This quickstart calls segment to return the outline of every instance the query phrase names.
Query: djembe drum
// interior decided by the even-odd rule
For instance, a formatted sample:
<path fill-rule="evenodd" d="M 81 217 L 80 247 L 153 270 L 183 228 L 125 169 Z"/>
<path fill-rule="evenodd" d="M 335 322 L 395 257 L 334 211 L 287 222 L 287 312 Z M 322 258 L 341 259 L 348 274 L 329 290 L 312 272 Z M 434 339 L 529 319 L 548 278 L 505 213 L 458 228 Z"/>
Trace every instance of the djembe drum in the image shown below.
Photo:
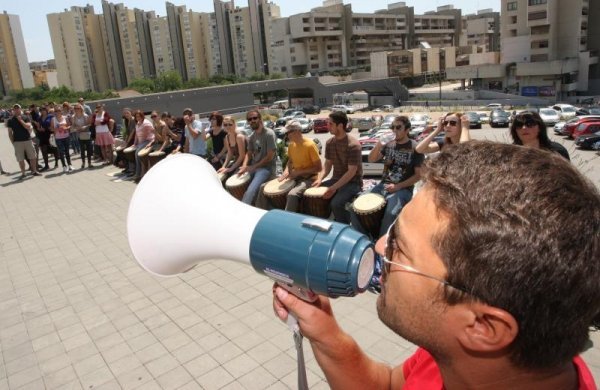
<path fill-rule="evenodd" d="M 159 162 L 166 157 L 166 153 L 163 151 L 153 151 L 155 152 L 150 152 L 148 155 L 149 168 L 150 168 Z"/>
<path fill-rule="evenodd" d="M 386 201 L 383 196 L 375 193 L 367 193 L 356 198 L 352 204 L 352 207 L 364 229 L 370 234 L 373 239 L 379 237 L 379 233 L 383 216 L 385 211 Z"/>
<path fill-rule="evenodd" d="M 241 201 L 246 191 L 249 186 L 251 179 L 251 175 L 245 173 L 241 175 L 234 174 L 226 180 L 226 188 L 229 193 L 237 199 Z"/>
<path fill-rule="evenodd" d="M 266 183 L 263 191 L 265 196 L 269 198 L 274 208 L 281 209 L 285 209 L 287 198 L 288 193 L 294 188 L 296 184 L 295 180 L 287 179 L 280 181 L 278 179 L 274 179 Z"/>
<path fill-rule="evenodd" d="M 328 189 L 327 187 L 313 187 L 308 189 L 304 192 L 303 201 L 303 212 L 306 214 L 322 218 L 328 218 L 331 213 L 330 203 L 330 199 L 324 199 L 323 196 Z"/>

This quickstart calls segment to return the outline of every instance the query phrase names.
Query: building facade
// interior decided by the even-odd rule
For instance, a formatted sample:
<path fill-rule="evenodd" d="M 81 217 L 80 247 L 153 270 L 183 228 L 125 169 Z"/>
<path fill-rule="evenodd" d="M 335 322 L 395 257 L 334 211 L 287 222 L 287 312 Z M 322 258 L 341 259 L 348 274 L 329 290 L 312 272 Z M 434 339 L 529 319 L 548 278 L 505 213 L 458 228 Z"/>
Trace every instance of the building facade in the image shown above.
<path fill-rule="evenodd" d="M 30 71 L 20 22 L 20 18 L 16 15 L 10 15 L 5 12 L 0 15 L 0 95 L 5 96 L 11 92 L 34 87 L 34 83 L 31 71 Z"/>

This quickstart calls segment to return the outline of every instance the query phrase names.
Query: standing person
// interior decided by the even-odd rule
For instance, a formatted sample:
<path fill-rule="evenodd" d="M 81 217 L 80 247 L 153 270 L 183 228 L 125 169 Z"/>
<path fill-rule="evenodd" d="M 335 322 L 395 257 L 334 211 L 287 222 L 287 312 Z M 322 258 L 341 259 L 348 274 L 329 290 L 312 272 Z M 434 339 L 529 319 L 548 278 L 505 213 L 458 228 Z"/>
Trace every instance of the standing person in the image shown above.
<path fill-rule="evenodd" d="M 89 105 L 85 104 L 85 101 L 83 97 L 78 98 L 78 102 L 83 108 L 84 113 L 89 116 L 91 117 L 93 113 Z"/>
<path fill-rule="evenodd" d="M 21 172 L 20 180 L 26 177 L 25 170 L 25 157 L 29 160 L 31 172 L 33 176 L 41 176 L 37 169 L 37 158 L 31 135 L 32 127 L 29 118 L 22 115 L 21 107 L 18 103 L 13 106 L 13 115 L 7 122 L 8 135 L 15 151 L 15 156 L 18 162 Z"/>
<path fill-rule="evenodd" d="M 140 181 L 142 177 L 142 167 L 139 154 L 141 151 L 153 142 L 155 138 L 154 127 L 150 121 L 146 119 L 144 113 L 140 110 L 135 110 L 134 117 L 136 121 L 135 138 L 134 144 L 136 147 L 135 157 L 136 165 L 134 180 L 136 183 Z"/>
<path fill-rule="evenodd" d="M 74 108 L 67 102 L 63 102 L 63 117 L 64 115 L 71 126 L 70 143 L 75 154 L 80 154 L 81 150 L 79 142 L 79 135 L 73 128 L 72 124 L 72 120 L 74 113 Z"/>
<path fill-rule="evenodd" d="M 222 167 L 216 172 L 221 173 L 234 173 L 243 163 L 246 153 L 246 138 L 242 133 L 237 133 L 235 120 L 230 116 L 225 116 L 223 120 L 223 126 L 226 132 L 225 145 L 227 152 Z"/>
<path fill-rule="evenodd" d="M 562 145 L 556 142 L 550 141 L 545 124 L 537 112 L 526 111 L 516 115 L 511 125 L 510 131 L 513 144 L 518 145 L 547 150 L 559 154 L 570 162 L 570 157 L 566 148 Z"/>
<path fill-rule="evenodd" d="M 329 114 L 328 129 L 333 136 L 326 142 L 325 151 L 325 164 L 312 187 L 324 186 L 328 188 L 323 197 L 331 200 L 331 206 L 336 222 L 350 224 L 350 214 L 345 205 L 352 200 L 360 191 L 362 187 L 362 164 L 361 147 L 358 141 L 352 136 L 347 134 L 345 130 L 349 119 L 346 114 L 340 111 L 336 111 Z M 323 181 L 333 169 L 333 174 L 330 180 Z"/>
<path fill-rule="evenodd" d="M 39 133 L 40 127 L 39 120 L 41 115 L 39 109 L 34 103 L 29 106 L 29 117 L 31 121 L 33 128 L 33 134 L 36 135 L 32 139 L 34 146 L 38 162 L 38 172 L 43 168 L 39 163 L 39 150 L 40 152 L 39 143 Z"/>
<path fill-rule="evenodd" d="M 72 172 L 73 168 L 71 164 L 70 147 L 70 127 L 68 120 L 63 114 L 61 106 L 56 106 L 54 113 L 54 117 L 52 120 L 52 125 L 51 127 L 54 134 L 61 163 L 64 173 Z"/>
<path fill-rule="evenodd" d="M 195 116 L 191 108 L 186 108 L 183 112 L 183 118 L 186 125 L 185 128 L 185 135 L 186 143 L 185 152 L 193 154 L 206 159 L 206 142 L 207 136 L 205 131 L 202 126 L 202 123 L 198 120 L 194 120 Z"/>
<path fill-rule="evenodd" d="M 382 137 L 370 153 L 368 159 L 372 164 L 383 159 L 385 167 L 381 181 L 368 192 L 384 195 L 386 202 L 386 206 L 379 231 L 379 235 L 375 239 L 385 234 L 404 206 L 412 199 L 414 185 L 420 178 L 420 167 L 424 159 L 423 155 L 415 151 L 416 142 L 409 138 L 411 124 L 407 116 L 398 116 L 393 121 L 391 127 L 394 139 Z M 367 233 L 355 212 L 351 212 L 352 226 L 360 232 Z"/>
<path fill-rule="evenodd" d="M 273 306 L 277 316 L 284 321 L 291 312 L 297 320 L 302 333 L 310 342 L 315 357 L 332 389 L 577 389 L 588 390 L 597 389 L 590 371 L 580 355 L 589 345 L 590 330 L 600 326 L 600 223 L 600 195 L 597 188 L 564 159 L 541 150 L 490 142 L 466 142 L 444 149 L 439 156 L 425 163 L 423 188 L 403 210 L 389 232 L 377 242 L 375 249 L 385 261 L 381 293 L 377 300 L 377 312 L 381 321 L 395 333 L 420 347 L 402 364 L 391 367 L 373 360 L 362 351 L 356 341 L 339 327 L 328 299 L 320 296 L 312 304 L 297 298 L 280 287 L 275 287 Z M 578 189 L 575 197 L 570 189 Z M 578 237 L 576 246 L 572 237 Z"/>
<path fill-rule="evenodd" d="M 223 128 L 223 115 L 218 112 L 212 112 L 209 118 L 210 122 L 210 128 L 208 132 L 208 136 L 212 141 L 212 157 L 210 162 L 216 170 L 220 169 L 223 165 L 223 160 L 227 152 L 227 151 L 224 145 L 227 132 Z"/>
<path fill-rule="evenodd" d="M 322 168 L 322 164 L 317 147 L 313 140 L 304 137 L 302 133 L 302 127 L 298 121 L 291 121 L 285 128 L 285 133 L 289 141 L 287 165 L 282 174 L 278 179 L 280 182 L 288 179 L 296 181 L 296 185 L 290 191 L 287 195 L 285 210 L 288 211 L 297 212 L 300 201 L 304 193 L 314 182 Z M 263 185 L 256 201 L 256 206 L 268 210 L 272 209 L 272 205 L 268 197 L 263 193 L 264 185 Z"/>
<path fill-rule="evenodd" d="M 276 140 L 276 136 L 273 130 L 264 127 L 261 114 L 258 110 L 251 110 L 246 113 L 246 118 L 251 127 L 253 132 L 248 141 L 247 153 L 238 174 L 249 173 L 252 177 L 250 184 L 241 201 L 251 206 L 254 202 L 261 185 L 271 178 L 275 178 L 276 166 L 276 155 L 277 151 Z"/>
<path fill-rule="evenodd" d="M 71 119 L 71 134 L 75 134 L 78 138 L 80 146 L 80 153 L 82 165 L 81 164 L 81 169 L 85 169 L 85 162 L 87 158 L 89 168 L 93 168 L 92 163 L 93 151 L 91 135 L 89 128 L 92 118 L 85 114 L 81 105 L 78 102 L 74 107 L 74 113 Z"/>
<path fill-rule="evenodd" d="M 417 145 L 415 149 L 418 153 L 425 154 L 434 153 L 438 152 L 448 145 L 455 145 L 459 143 L 470 141 L 470 123 L 467 116 L 463 115 L 460 113 L 448 113 L 448 114 L 439 118 L 437 128 L 429 134 Z M 442 130 L 445 131 L 445 138 L 441 141 L 434 142 L 434 139 Z"/>
<path fill-rule="evenodd" d="M 112 164 L 113 156 L 113 149 L 114 139 L 110 131 L 109 126 L 111 119 L 108 113 L 102 104 L 97 104 L 95 113 L 93 114 L 91 123 L 94 125 L 96 137 L 94 143 L 100 147 L 103 160 L 101 164 Z"/>
<path fill-rule="evenodd" d="M 52 132 L 52 120 L 54 116 L 45 105 L 40 110 L 38 133 L 39 145 L 42 155 L 44 163 L 44 167 L 40 171 L 45 171 L 49 169 L 49 153 L 53 154 L 55 159 L 54 164 L 54 169 L 58 167 L 59 155 L 58 148 L 50 144 L 50 140 Z"/>

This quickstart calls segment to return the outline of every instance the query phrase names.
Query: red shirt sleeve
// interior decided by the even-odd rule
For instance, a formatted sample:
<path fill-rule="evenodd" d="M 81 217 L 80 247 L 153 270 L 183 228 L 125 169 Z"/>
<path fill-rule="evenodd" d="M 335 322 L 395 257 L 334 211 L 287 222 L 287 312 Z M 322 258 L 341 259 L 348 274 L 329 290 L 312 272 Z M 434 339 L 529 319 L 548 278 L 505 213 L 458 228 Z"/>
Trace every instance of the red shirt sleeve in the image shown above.
<path fill-rule="evenodd" d="M 422 348 L 418 348 L 414 354 L 403 363 L 403 371 L 405 382 L 403 390 L 440 390 L 444 389 L 443 382 L 439 369 L 432 356 L 427 351 Z"/>

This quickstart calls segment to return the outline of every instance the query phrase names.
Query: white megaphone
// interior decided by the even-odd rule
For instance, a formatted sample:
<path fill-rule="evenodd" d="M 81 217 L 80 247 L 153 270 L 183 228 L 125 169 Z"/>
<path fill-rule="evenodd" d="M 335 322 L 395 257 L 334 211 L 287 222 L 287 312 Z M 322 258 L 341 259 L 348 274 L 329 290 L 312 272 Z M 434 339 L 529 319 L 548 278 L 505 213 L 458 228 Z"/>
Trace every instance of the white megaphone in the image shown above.
<path fill-rule="evenodd" d="M 204 160 L 191 154 L 180 154 L 163 160 L 149 170 L 137 187 L 130 202 L 127 225 L 129 243 L 134 256 L 142 267 L 153 274 L 164 276 L 175 275 L 188 271 L 201 261 L 216 259 L 228 259 L 251 265 L 256 271 L 269 277 L 300 297 L 310 300 L 316 293 L 332 297 L 354 295 L 368 288 L 374 269 L 374 255 L 372 241 L 347 225 L 300 214 L 278 210 L 266 211 L 243 204 L 225 191 L 212 166 Z"/>

